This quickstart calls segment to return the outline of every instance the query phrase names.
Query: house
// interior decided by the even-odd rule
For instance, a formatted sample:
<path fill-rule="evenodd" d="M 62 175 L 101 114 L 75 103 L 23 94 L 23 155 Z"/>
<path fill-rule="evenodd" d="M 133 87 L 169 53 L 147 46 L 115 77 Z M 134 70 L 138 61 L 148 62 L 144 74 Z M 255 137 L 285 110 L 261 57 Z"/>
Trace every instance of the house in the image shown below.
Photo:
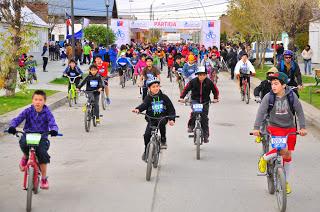
<path fill-rule="evenodd" d="M 44 44 L 44 43 L 48 42 L 48 24 L 44 21 L 38 16 L 29 9 L 28 7 L 24 6 L 21 11 L 23 23 L 26 24 L 31 24 L 32 28 L 34 31 L 36 35 L 37 44 L 32 46 L 29 52 L 26 53 L 29 55 L 33 55 L 38 62 L 42 61 L 41 53 L 42 55 L 42 48 Z M 0 32 L 4 32 L 6 31 L 8 27 L 4 20 L 2 19 L 1 18 L 0 25 Z M 0 44 L 0 48 L 1 50 L 1 46 Z"/>
<path fill-rule="evenodd" d="M 313 52 L 312 62 L 315 63 L 320 63 L 320 10 L 318 7 L 317 9 L 313 9 L 313 17 L 310 21 L 309 28 L 309 45 L 310 45 Z"/>

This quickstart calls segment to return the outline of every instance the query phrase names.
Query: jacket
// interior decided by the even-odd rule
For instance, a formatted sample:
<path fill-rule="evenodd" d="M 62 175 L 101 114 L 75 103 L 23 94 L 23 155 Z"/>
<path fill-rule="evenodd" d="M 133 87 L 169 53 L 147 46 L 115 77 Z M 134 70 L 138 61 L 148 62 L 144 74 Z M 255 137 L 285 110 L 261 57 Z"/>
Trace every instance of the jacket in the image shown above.
<path fill-rule="evenodd" d="M 185 98 L 185 97 L 190 90 L 191 92 L 191 100 L 194 100 L 200 103 L 205 103 L 210 101 L 210 93 L 212 92 L 214 96 L 214 99 L 218 99 L 219 95 L 219 91 L 215 84 L 208 78 L 207 78 L 202 82 L 197 78 L 199 77 L 192 79 L 186 86 L 183 91 L 180 97 L 181 99 Z"/>
<path fill-rule="evenodd" d="M 11 121 L 10 126 L 15 128 L 18 127 L 25 119 L 24 129 L 23 127 L 24 132 L 34 132 L 43 133 L 52 130 L 58 131 L 58 127 L 52 114 L 49 108 L 45 105 L 44 106 L 41 112 L 37 112 L 32 104 L 31 106 L 22 111 L 18 116 Z"/>
<path fill-rule="evenodd" d="M 94 77 L 91 73 L 76 87 L 79 89 L 85 85 L 86 83 L 86 91 L 94 91 L 104 87 L 103 84 L 101 76 L 98 74 L 97 73 Z"/>
<path fill-rule="evenodd" d="M 291 69 L 287 70 L 288 69 L 283 60 L 277 65 L 277 68 L 280 73 L 281 72 L 286 73 L 289 78 L 288 86 L 293 86 L 302 85 L 302 79 L 301 72 L 299 66 L 296 62 L 292 61 L 291 60 L 290 68 Z"/>
<path fill-rule="evenodd" d="M 63 73 L 64 74 L 68 75 L 69 77 L 73 77 L 78 76 L 83 74 L 83 73 L 79 67 L 77 66 L 73 69 L 72 70 L 70 66 L 68 66 Z"/>
<path fill-rule="evenodd" d="M 142 104 L 135 108 L 137 109 L 141 112 L 146 111 L 146 114 L 152 117 L 159 118 L 159 117 L 170 116 L 175 116 L 176 114 L 175 109 L 171 101 L 167 95 L 163 94 L 161 90 L 160 90 L 158 94 L 154 95 L 152 95 L 148 94 L 145 98 Z M 175 117 L 169 117 L 168 120 L 175 120 Z M 149 121 L 147 118 L 145 120 Z"/>
<path fill-rule="evenodd" d="M 257 96 L 261 97 L 262 100 L 263 98 L 263 97 L 271 91 L 271 84 L 269 80 L 265 80 L 261 82 L 259 86 L 257 86 L 254 90 L 254 96 L 258 97 Z"/>

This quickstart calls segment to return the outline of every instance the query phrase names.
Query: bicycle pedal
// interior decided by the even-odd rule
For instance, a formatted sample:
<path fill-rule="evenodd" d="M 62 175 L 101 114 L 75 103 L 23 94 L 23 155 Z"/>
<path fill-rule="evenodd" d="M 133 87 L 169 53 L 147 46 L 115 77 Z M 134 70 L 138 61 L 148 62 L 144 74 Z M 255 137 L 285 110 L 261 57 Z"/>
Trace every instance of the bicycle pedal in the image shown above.
<path fill-rule="evenodd" d="M 188 135 L 189 138 L 194 138 L 194 137 L 193 133 L 192 135 Z"/>
<path fill-rule="evenodd" d="M 103 117 L 103 115 L 100 115 L 100 117 Z"/>

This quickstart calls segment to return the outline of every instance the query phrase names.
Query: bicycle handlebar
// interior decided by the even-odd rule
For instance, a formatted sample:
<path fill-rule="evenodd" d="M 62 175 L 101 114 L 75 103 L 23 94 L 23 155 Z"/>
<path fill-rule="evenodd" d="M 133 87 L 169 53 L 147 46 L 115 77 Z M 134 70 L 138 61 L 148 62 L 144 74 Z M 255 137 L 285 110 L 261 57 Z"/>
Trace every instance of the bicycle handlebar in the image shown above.
<path fill-rule="evenodd" d="M 50 131 L 44 132 L 40 133 L 42 132 L 28 132 L 20 131 L 16 131 L 16 134 L 14 135 L 20 134 L 35 133 L 43 135 L 49 135 Z M 59 133 L 58 132 L 57 136 L 63 136 L 63 134 Z M 8 130 L 4 130 L 4 133 L 8 133 Z"/>
<path fill-rule="evenodd" d="M 158 118 L 152 117 L 145 113 L 141 112 L 137 113 L 143 115 L 145 115 L 150 121 L 151 119 L 155 120 L 159 120 L 157 127 L 158 130 L 159 127 L 161 122 L 167 118 L 178 118 L 181 116 L 171 115 Z"/>
<path fill-rule="evenodd" d="M 287 134 L 287 136 L 290 135 L 300 135 L 300 133 L 296 131 L 297 132 L 292 132 Z M 267 132 L 267 135 L 271 135 L 271 133 Z M 249 135 L 253 135 L 253 133 L 249 133 Z M 260 131 L 260 133 L 261 133 L 261 132 Z"/>

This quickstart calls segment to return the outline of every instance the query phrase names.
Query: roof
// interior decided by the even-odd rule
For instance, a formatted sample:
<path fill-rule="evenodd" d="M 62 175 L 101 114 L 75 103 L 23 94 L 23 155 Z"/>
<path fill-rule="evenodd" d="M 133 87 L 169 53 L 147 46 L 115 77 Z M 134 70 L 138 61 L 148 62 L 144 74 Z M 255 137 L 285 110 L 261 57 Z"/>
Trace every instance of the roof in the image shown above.
<path fill-rule="evenodd" d="M 25 6 L 21 8 L 21 14 L 23 18 L 23 22 L 26 23 L 32 24 L 33 26 L 44 27 L 48 27 L 48 24 L 44 21 L 38 16 L 27 7 Z"/>
<path fill-rule="evenodd" d="M 101 17 L 106 17 L 106 11 L 105 0 L 75 0 L 74 3 L 74 15 L 77 16 L 82 16 L 86 17 L 90 16 Z M 70 10 L 70 0 L 50 0 L 48 4 L 49 12 L 49 14 L 60 15 L 65 15 L 66 12 L 71 13 Z M 110 0 L 109 13 L 109 17 L 112 17 L 113 8 L 116 4 L 116 0 Z"/>

